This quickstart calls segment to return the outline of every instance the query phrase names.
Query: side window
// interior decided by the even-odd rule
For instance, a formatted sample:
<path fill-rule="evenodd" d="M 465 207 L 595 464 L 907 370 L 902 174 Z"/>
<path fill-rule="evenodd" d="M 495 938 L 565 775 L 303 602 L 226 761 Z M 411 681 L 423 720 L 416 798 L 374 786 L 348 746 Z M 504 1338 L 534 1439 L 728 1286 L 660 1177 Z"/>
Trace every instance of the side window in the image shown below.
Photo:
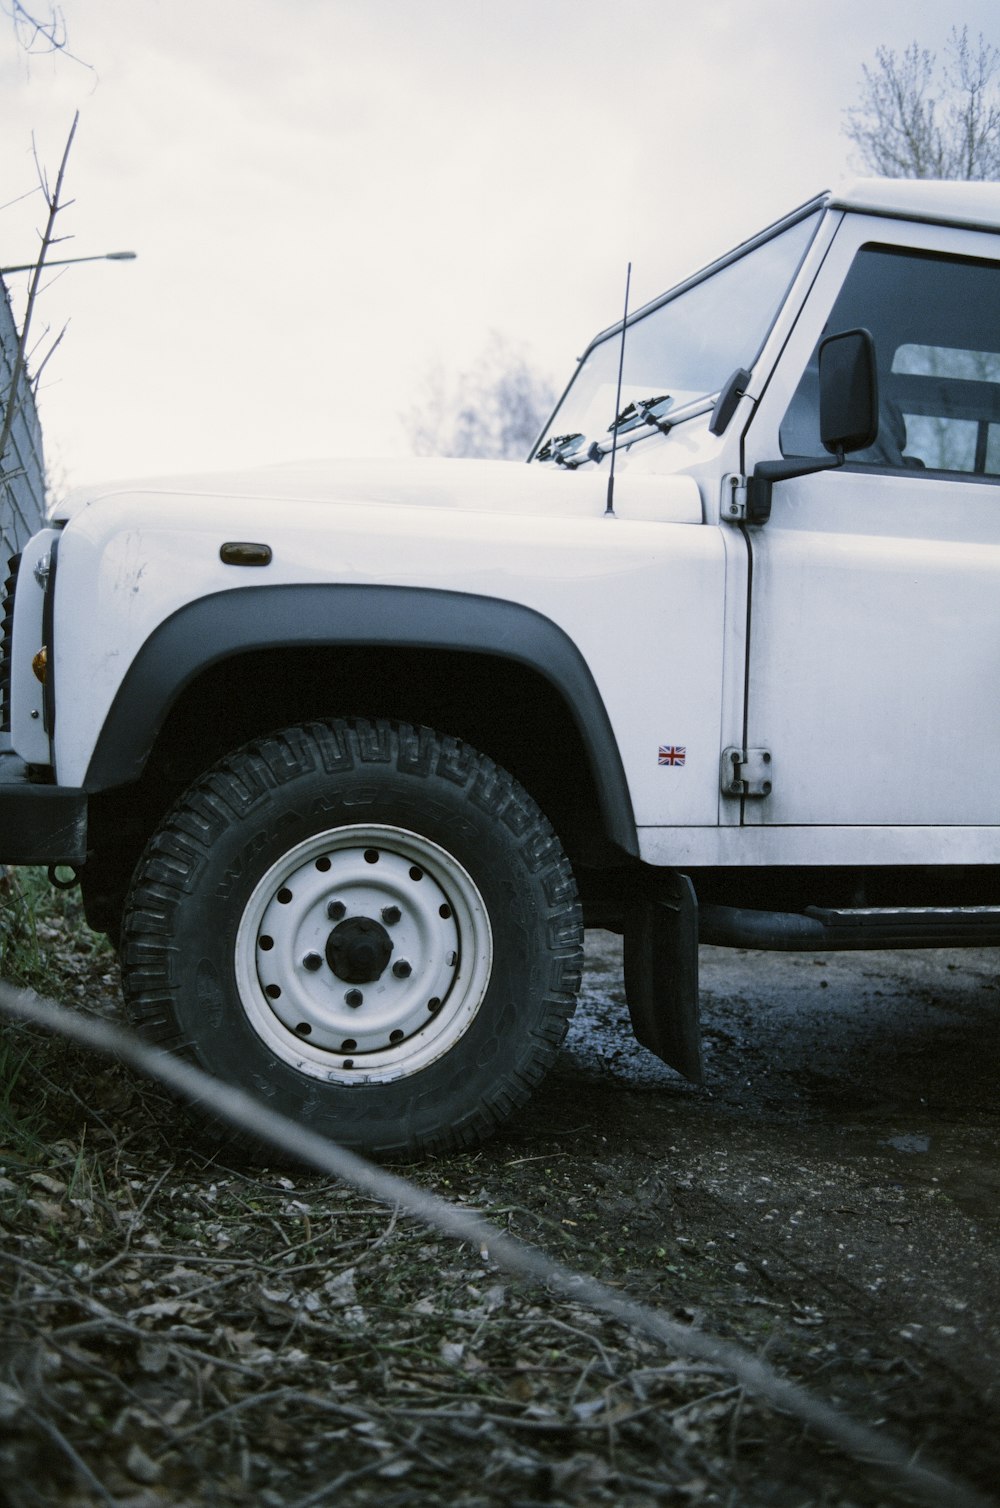
<path fill-rule="evenodd" d="M 867 245 L 856 256 L 822 335 L 863 326 L 874 335 L 878 365 L 880 425 L 875 445 L 850 457 L 852 463 L 942 471 L 982 476 L 1000 476 L 1000 264 Z M 818 427 L 818 371 L 815 351 L 783 419 L 779 435 L 783 455 L 823 456 Z"/>

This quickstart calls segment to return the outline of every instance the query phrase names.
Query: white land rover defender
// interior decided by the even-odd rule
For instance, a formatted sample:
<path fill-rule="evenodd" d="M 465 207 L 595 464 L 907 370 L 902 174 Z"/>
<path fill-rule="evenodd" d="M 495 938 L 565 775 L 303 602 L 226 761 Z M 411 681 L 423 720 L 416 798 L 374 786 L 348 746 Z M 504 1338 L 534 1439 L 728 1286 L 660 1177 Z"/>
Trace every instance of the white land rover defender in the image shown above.
<path fill-rule="evenodd" d="M 487 1133 L 528 1096 L 559 1048 L 579 983 L 584 925 L 624 932 L 626 992 L 637 1037 L 683 1074 L 699 1079 L 698 942 L 815 950 L 1000 943 L 1000 185 L 869 180 L 811 202 L 592 341 L 527 466 L 458 461 L 317 465 L 97 488 L 73 498 L 12 562 L 3 619 L 0 862 L 73 866 L 91 924 L 119 940 L 130 1017 L 143 1035 L 345 1144 L 384 1155 L 463 1145 Z"/>

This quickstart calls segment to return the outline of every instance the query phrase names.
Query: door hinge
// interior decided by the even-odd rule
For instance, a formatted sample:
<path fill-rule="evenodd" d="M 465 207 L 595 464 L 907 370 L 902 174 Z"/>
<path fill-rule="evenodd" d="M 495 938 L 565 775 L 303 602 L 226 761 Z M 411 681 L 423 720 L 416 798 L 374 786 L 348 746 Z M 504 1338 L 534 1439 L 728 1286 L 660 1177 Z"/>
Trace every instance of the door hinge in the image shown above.
<path fill-rule="evenodd" d="M 724 795 L 739 797 L 766 797 L 771 793 L 773 781 L 772 755 L 767 749 L 745 749 L 730 747 L 723 751 L 721 763 L 721 788 Z"/>
<path fill-rule="evenodd" d="M 738 523 L 745 520 L 747 516 L 747 479 L 741 475 L 727 474 L 722 480 L 721 516 L 724 522 Z"/>

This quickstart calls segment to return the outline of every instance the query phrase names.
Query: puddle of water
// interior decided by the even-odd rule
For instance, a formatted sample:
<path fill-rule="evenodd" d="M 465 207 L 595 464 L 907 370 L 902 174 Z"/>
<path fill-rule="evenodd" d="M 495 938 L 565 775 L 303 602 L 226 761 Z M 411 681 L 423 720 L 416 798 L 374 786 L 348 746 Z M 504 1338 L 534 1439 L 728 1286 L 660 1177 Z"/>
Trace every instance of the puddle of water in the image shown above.
<path fill-rule="evenodd" d="M 905 1153 L 925 1153 L 930 1149 L 931 1141 L 930 1137 L 925 1135 L 903 1134 L 888 1138 L 880 1144 L 888 1146 Z"/>

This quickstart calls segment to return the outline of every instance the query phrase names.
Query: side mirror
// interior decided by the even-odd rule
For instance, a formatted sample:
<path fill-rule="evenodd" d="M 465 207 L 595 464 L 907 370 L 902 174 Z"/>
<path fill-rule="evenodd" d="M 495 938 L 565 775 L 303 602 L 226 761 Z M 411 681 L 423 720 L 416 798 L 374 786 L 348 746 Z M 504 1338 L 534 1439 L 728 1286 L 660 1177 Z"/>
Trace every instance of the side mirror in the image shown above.
<path fill-rule="evenodd" d="M 868 330 L 860 328 L 828 336 L 820 345 L 818 354 L 820 395 L 819 409 L 821 439 L 826 451 L 838 456 L 866 448 L 875 442 L 879 425 L 878 381 L 873 337 Z"/>
<path fill-rule="evenodd" d="M 811 460 L 791 458 L 779 461 L 759 462 L 748 482 L 745 518 L 749 523 L 764 524 L 770 518 L 773 483 L 832 469 L 843 464 L 846 454 L 866 448 L 874 443 L 879 429 L 878 383 L 874 339 L 869 331 L 859 328 L 829 336 L 821 342 L 818 353 L 820 438 L 831 458 Z"/>

